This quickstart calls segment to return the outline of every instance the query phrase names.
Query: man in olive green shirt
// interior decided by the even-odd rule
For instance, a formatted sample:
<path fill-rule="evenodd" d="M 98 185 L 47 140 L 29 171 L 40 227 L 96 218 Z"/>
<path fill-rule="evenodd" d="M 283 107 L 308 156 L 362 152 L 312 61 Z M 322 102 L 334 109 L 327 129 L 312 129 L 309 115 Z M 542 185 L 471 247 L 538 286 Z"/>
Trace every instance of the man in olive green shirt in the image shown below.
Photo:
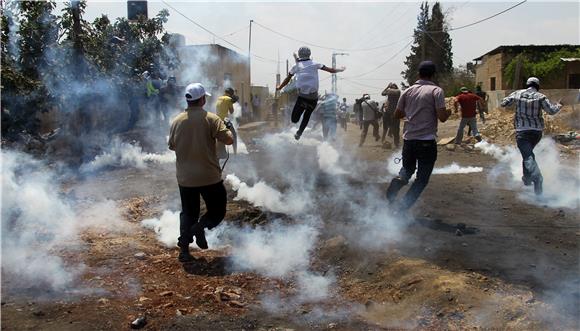
<path fill-rule="evenodd" d="M 171 125 L 168 144 L 170 149 L 176 152 L 176 173 L 182 205 L 182 211 L 180 215 L 180 235 L 177 242 L 180 248 L 179 261 L 186 262 L 193 260 L 189 252 L 189 246 L 195 236 L 197 245 L 202 249 L 208 249 L 204 228 L 213 229 L 222 221 L 226 213 L 227 195 L 222 179 L 221 170 L 216 153 L 216 140 L 228 145 L 233 143 L 232 134 L 223 121 L 215 114 L 207 112 L 202 108 L 206 102 L 206 96 L 210 96 L 201 84 L 195 83 L 187 86 L 185 93 L 188 106 L 186 110 L 176 116 Z M 199 218 L 200 206 L 200 195 L 205 201 L 207 212 Z"/>

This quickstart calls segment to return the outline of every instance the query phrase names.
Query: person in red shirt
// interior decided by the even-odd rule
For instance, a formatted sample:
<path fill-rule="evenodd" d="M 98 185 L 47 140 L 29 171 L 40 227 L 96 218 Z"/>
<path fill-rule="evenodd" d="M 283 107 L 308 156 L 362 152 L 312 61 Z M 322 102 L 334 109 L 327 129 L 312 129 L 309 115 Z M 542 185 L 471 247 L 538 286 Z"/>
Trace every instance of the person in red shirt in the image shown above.
<path fill-rule="evenodd" d="M 456 135 L 455 144 L 461 144 L 462 142 L 465 126 L 469 126 L 471 129 L 474 137 L 479 141 L 481 141 L 481 137 L 477 128 L 477 121 L 476 117 L 477 111 L 476 112 L 477 104 L 482 104 L 483 99 L 469 91 L 466 87 L 461 87 L 461 93 L 455 97 L 454 106 L 456 114 L 458 111 L 458 105 L 462 106 L 461 107 L 461 121 Z"/>

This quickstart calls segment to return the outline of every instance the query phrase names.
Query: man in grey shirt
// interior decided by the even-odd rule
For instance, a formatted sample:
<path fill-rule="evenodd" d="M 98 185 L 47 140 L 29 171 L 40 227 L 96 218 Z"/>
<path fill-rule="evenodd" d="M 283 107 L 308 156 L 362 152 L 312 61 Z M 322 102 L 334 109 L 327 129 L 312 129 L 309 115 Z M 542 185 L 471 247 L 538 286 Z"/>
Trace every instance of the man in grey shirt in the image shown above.
<path fill-rule="evenodd" d="M 437 149 L 436 140 L 438 120 L 442 122 L 446 121 L 450 115 L 450 111 L 445 108 L 444 91 L 431 80 L 437 71 L 432 61 L 422 61 L 419 66 L 419 80 L 413 85 L 403 92 L 399 100 L 395 115 L 398 119 L 404 119 L 403 137 L 404 141 L 402 154 L 403 166 L 399 173 L 391 182 L 387 190 L 386 195 L 389 202 L 393 203 L 400 189 L 407 184 L 417 168 L 417 177 L 407 192 L 400 204 L 400 210 L 405 211 L 413 205 L 427 185 L 437 157 Z"/>

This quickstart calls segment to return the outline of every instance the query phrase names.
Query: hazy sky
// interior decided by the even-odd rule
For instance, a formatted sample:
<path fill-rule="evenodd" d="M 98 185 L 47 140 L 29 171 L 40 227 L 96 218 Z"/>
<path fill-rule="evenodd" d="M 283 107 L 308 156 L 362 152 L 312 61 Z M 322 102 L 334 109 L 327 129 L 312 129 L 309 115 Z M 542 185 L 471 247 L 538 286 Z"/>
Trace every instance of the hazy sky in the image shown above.
<path fill-rule="evenodd" d="M 388 47 L 367 51 L 346 51 L 350 55 L 337 57 L 338 66 L 346 66 L 348 70 L 339 75 L 338 93 L 348 98 L 368 92 L 375 98 L 389 81 L 400 82 L 404 59 L 409 53 L 411 37 L 415 26 L 420 3 L 415 1 L 397 2 L 391 1 L 365 2 L 275 2 L 203 2 L 166 0 L 168 3 L 183 14 L 237 46 L 239 52 L 247 52 L 250 18 L 262 25 L 299 40 L 327 47 L 356 50 L 392 44 Z M 557 2 L 528 1 L 519 7 L 482 23 L 450 33 L 453 43 L 454 65 L 463 64 L 501 45 L 528 44 L 580 44 L 580 6 L 577 1 Z M 303 43 L 282 37 L 254 24 L 252 30 L 252 53 L 275 61 L 279 53 L 281 61 L 280 71 L 285 75 L 285 59 L 292 59 L 292 55 Z M 450 26 L 456 27 L 471 23 L 499 12 L 518 2 L 480 1 L 460 1 L 442 1 L 443 10 L 450 13 Z M 149 16 L 154 15 L 163 8 L 168 8 L 170 15 L 167 30 L 185 35 L 188 44 L 213 43 L 214 38 L 160 1 L 149 1 Z M 112 2 L 89 0 L 85 18 L 90 21 L 102 14 L 107 14 L 111 19 L 126 15 L 126 1 Z M 252 79 L 254 84 L 267 85 L 272 89 L 275 84 L 276 63 L 257 59 L 252 57 Z M 314 60 L 330 66 L 332 50 L 310 46 Z M 330 74 L 320 72 L 321 91 L 330 90 Z M 216 43 L 236 49 L 222 40 L 215 39 Z"/>

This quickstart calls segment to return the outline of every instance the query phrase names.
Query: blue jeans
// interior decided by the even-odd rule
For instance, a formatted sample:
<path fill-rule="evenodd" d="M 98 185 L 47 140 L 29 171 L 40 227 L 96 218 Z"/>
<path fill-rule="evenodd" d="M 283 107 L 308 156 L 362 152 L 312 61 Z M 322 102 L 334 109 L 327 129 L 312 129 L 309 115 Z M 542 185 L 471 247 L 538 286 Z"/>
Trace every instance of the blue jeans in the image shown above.
<path fill-rule="evenodd" d="M 520 131 L 516 132 L 516 138 L 517 146 L 522 156 L 523 178 L 524 182 L 533 182 L 542 181 L 543 179 L 540 169 L 535 160 L 535 156 L 533 150 L 542 138 L 542 131 L 534 130 L 528 130 L 524 131 Z"/>
<path fill-rule="evenodd" d="M 437 158 L 437 145 L 435 140 L 404 140 L 402 154 L 403 162 L 403 166 L 399 173 L 399 176 L 393 179 L 387 191 L 387 199 L 391 202 L 393 202 L 399 190 L 408 183 L 408 182 L 417 169 L 417 175 L 415 180 L 407 192 L 401 203 L 401 209 L 405 210 L 411 207 L 416 201 L 428 183 Z"/>
<path fill-rule="evenodd" d="M 456 136 L 455 144 L 461 144 L 463 139 L 464 130 L 465 126 L 469 126 L 470 130 L 473 134 L 474 137 L 478 137 L 480 136 L 479 132 L 477 128 L 477 121 L 476 117 L 471 117 L 473 118 L 462 118 L 460 122 L 460 123 Z"/>
<path fill-rule="evenodd" d="M 336 117 L 333 118 L 329 117 L 325 117 L 327 118 L 323 118 L 322 126 L 323 130 L 323 136 L 325 140 L 333 140 L 336 138 L 337 122 Z"/>

